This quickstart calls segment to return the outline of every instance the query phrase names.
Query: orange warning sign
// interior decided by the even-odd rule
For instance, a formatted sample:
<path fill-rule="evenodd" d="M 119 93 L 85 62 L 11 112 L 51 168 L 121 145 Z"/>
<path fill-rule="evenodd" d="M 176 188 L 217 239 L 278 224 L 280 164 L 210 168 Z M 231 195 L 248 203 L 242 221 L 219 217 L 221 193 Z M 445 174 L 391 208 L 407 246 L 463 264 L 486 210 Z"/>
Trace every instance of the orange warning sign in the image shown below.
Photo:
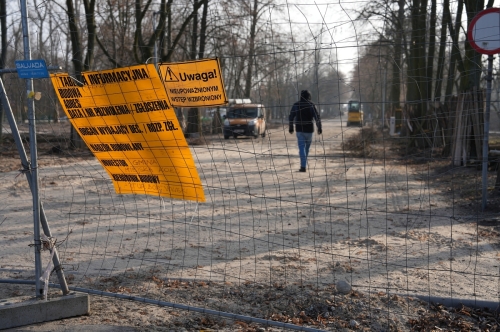
<path fill-rule="evenodd" d="M 149 64 L 96 72 L 83 72 L 81 82 L 77 82 L 67 74 L 51 74 L 51 79 L 57 95 L 66 114 L 77 131 L 112 179 L 116 192 L 122 194 L 147 194 L 205 202 L 203 188 L 192 155 L 162 82 L 154 66 Z"/>
<path fill-rule="evenodd" d="M 160 63 L 159 66 L 160 75 L 164 84 L 173 106 L 184 107 L 200 107 L 224 105 L 227 104 L 227 99 L 218 59 L 204 59 L 200 60 L 177 63 Z"/>

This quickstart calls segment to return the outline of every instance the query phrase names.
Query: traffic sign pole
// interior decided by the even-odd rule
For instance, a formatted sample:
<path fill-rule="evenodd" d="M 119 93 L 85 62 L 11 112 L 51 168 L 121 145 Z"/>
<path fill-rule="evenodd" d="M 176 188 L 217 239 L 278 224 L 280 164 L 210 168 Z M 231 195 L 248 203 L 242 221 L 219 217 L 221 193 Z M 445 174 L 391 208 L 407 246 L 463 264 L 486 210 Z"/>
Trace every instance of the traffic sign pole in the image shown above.
<path fill-rule="evenodd" d="M 491 97 L 492 75 L 493 59 L 493 55 L 489 54 L 488 57 L 487 85 L 486 98 L 486 108 L 484 116 L 484 124 L 483 145 L 482 158 L 483 156 L 482 169 L 482 210 L 484 211 L 487 205 L 488 171 L 488 161 L 489 139 L 489 125 L 490 115 Z"/>
<path fill-rule="evenodd" d="M 43 294 L 43 290 L 40 279 L 42 271 L 41 250 L 40 223 L 40 208 L 39 188 L 38 167 L 37 152 L 36 129 L 34 102 L 33 98 L 27 98 L 29 128 L 30 144 L 30 170 L 32 181 L 33 223 L 34 221 L 34 244 L 35 266 L 35 282 L 36 298 L 42 298 Z M 21 6 L 22 26 L 24 50 L 24 60 L 31 60 L 31 53 L 28 26 L 28 17 L 26 0 L 20 2 Z M 33 80 L 29 77 L 26 81 L 26 87 L 27 93 L 33 90 Z"/>
<path fill-rule="evenodd" d="M 486 107 L 484 115 L 484 121 L 482 173 L 482 210 L 484 211 L 487 205 L 488 173 L 489 132 L 489 127 L 491 100 L 492 71 L 493 63 L 493 55 L 500 53 L 500 8 L 489 8 L 478 13 L 473 19 L 469 25 L 467 35 L 470 45 L 479 53 L 488 55 L 487 89 L 486 94 Z"/>

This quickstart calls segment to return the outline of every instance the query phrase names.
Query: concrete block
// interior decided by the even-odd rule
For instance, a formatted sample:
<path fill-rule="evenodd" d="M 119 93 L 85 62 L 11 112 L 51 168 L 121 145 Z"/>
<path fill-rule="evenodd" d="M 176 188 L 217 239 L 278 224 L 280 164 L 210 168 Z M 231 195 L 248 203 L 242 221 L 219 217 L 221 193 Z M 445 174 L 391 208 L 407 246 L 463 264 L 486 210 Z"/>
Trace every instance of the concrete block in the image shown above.
<path fill-rule="evenodd" d="M 0 299 L 0 330 L 10 328 L 50 321 L 88 314 L 90 310 L 89 295 L 83 293 L 71 292 L 70 294 L 44 300 L 31 297 L 19 297 L 7 299 Z"/>

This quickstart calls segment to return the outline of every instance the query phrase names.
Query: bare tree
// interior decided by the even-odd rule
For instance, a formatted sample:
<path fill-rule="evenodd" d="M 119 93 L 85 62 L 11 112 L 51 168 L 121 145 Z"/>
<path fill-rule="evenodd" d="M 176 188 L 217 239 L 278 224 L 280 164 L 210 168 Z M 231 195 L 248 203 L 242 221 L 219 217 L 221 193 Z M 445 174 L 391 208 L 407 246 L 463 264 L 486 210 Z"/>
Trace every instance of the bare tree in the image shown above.
<path fill-rule="evenodd" d="M 207 36 L 207 27 L 208 5 L 209 1 L 207 0 L 205 3 L 204 1 L 202 15 L 200 26 L 200 40 L 198 54 L 198 58 L 200 59 L 204 58 Z"/>
<path fill-rule="evenodd" d="M 394 38 L 394 55 L 390 62 L 392 65 L 392 82 L 389 95 L 389 100 L 392 110 L 400 108 L 401 88 L 401 82 L 403 63 L 402 59 L 403 57 L 403 50 L 404 36 L 403 32 L 405 15 L 404 16 L 405 8 L 405 0 L 398 0 L 398 8 L 397 15 L 391 12 L 393 30 Z"/>
<path fill-rule="evenodd" d="M 249 43 L 248 48 L 248 58 L 245 84 L 244 95 L 245 98 L 250 98 L 251 88 L 253 69 L 255 58 L 254 59 L 255 53 L 255 48 L 256 30 L 258 21 L 260 14 L 259 16 L 258 0 L 254 0 L 253 5 L 250 9 L 250 13 L 251 21 L 250 31 L 248 43 Z M 261 11 L 264 7 L 261 7 Z"/>
<path fill-rule="evenodd" d="M 458 7 L 454 25 L 450 13 L 449 3 L 447 2 L 444 3 L 443 13 L 446 17 L 446 19 L 451 38 L 452 38 L 452 48 L 450 53 L 450 57 L 447 82 L 445 90 L 445 97 L 447 101 L 452 95 L 453 90 L 453 86 L 455 82 L 455 75 L 457 65 L 458 67 L 458 72 L 464 73 L 465 69 L 461 55 L 460 48 L 458 43 L 461 20 L 463 8 L 464 3 L 463 0 L 458 0 Z"/>
<path fill-rule="evenodd" d="M 59 31 L 55 29 L 54 20 L 54 16 L 50 14 L 53 10 L 54 4 L 51 2 L 40 2 L 35 0 L 34 3 L 36 9 L 34 12 L 35 14 L 32 20 L 36 27 L 37 35 L 35 57 L 44 59 L 48 65 L 57 65 L 59 60 L 56 41 L 59 34 Z M 45 117 L 54 122 L 59 122 L 59 113 L 57 107 L 53 107 L 52 99 L 56 98 L 54 90 L 51 85 L 43 84 L 43 81 L 35 80 L 34 83 L 35 91 L 40 92 L 44 96 L 52 96 L 52 98 L 43 98 L 37 101 L 37 113 L 39 118 Z"/>
<path fill-rule="evenodd" d="M 421 121 L 421 119 L 426 113 L 427 90 L 426 81 L 426 47 L 426 32 L 427 10 L 427 0 L 413 0 L 413 4 L 411 8 L 411 37 L 409 50 L 409 54 L 407 62 L 407 85 L 406 102 L 412 105 L 412 117 L 419 119 L 416 121 Z"/>
<path fill-rule="evenodd" d="M 81 81 L 81 75 L 83 71 L 88 71 L 93 65 L 96 30 L 95 21 L 95 0 L 83 0 L 84 11 L 85 11 L 86 42 L 85 57 L 83 50 L 81 36 L 82 34 L 79 27 L 76 11 L 73 0 L 66 0 L 66 11 L 68 19 L 72 49 L 72 60 L 77 80 Z"/>
<path fill-rule="evenodd" d="M 436 0 L 431 0 L 431 8 L 429 24 L 429 38 L 427 54 L 426 67 L 427 68 L 426 73 L 427 86 L 426 87 L 427 91 L 426 92 L 427 99 L 431 100 L 433 91 L 432 87 L 434 71 L 434 61 L 436 41 L 436 22 L 437 18 L 436 11 L 437 9 Z"/>
<path fill-rule="evenodd" d="M 161 60 L 165 62 L 170 61 L 173 54 L 180 42 L 190 22 L 197 13 L 198 9 L 203 5 L 209 1 L 206 0 L 195 1 L 190 14 L 183 18 L 182 23 L 179 27 L 178 32 L 174 39 L 171 35 L 172 31 L 171 27 L 172 21 L 171 9 L 172 1 L 161 0 L 160 4 L 159 17 L 158 22 L 148 39 L 145 35 L 149 29 L 145 29 L 145 25 L 148 21 L 146 19 L 152 20 L 148 13 L 152 4 L 152 0 L 147 0 L 144 5 L 141 0 L 135 0 L 135 23 L 134 46 L 134 55 L 137 63 L 144 63 L 153 56 L 155 42 L 159 40 L 161 44 L 160 48 L 162 52 L 161 56 Z M 169 20 L 167 24 L 167 19 Z"/>
<path fill-rule="evenodd" d="M 198 0 L 194 0 L 194 9 L 192 17 L 191 43 L 190 54 L 190 59 L 194 60 L 197 58 L 203 58 L 205 52 L 207 27 L 208 0 L 204 1 L 201 23 L 198 28 L 198 13 L 196 9 L 198 6 Z M 188 112 L 188 123 L 186 133 L 190 134 L 202 132 L 202 124 L 200 120 L 201 116 L 201 110 L 198 108 L 190 108 Z"/>
<path fill-rule="evenodd" d="M 226 36 L 227 53 L 233 57 L 226 64 L 226 68 L 228 72 L 227 78 L 228 86 L 230 86 L 230 95 L 235 98 L 252 98 L 252 89 L 259 74 L 255 70 L 255 66 L 257 54 L 265 48 L 264 43 L 260 43 L 263 39 L 268 38 L 262 19 L 270 7 L 274 4 L 273 0 L 258 1 L 254 0 L 250 2 L 243 0 L 226 0 L 221 2 L 221 7 L 229 27 Z"/>
<path fill-rule="evenodd" d="M 84 58 L 83 53 L 80 29 L 78 23 L 78 19 L 73 0 L 66 0 L 66 11 L 68 20 L 72 50 L 72 61 L 77 81 L 82 82 L 82 72 L 87 71 L 92 67 L 94 56 L 94 51 L 96 31 L 95 22 L 95 0 L 83 0 L 86 22 L 87 42 L 86 53 Z M 77 135 L 73 127 L 71 127 L 70 138 L 70 147 L 83 147 L 83 142 L 79 135 Z"/>
<path fill-rule="evenodd" d="M 402 80 L 404 68 L 404 54 L 407 54 L 406 25 L 405 7 L 406 1 L 404 0 L 390 1 L 386 0 L 370 1 L 359 13 L 358 18 L 362 19 L 367 22 L 371 22 L 371 18 L 381 18 L 385 24 L 383 30 L 374 26 L 372 27 L 377 35 L 379 40 L 384 42 L 386 48 L 393 48 L 390 52 L 384 51 L 383 54 L 388 54 L 385 60 L 389 64 L 390 80 L 391 81 L 388 100 L 392 111 L 401 107 L 401 94 Z M 392 10 L 392 3 L 397 3 L 397 10 Z"/>
<path fill-rule="evenodd" d="M 383 40 L 380 40 L 371 44 L 364 49 L 360 57 L 360 60 L 354 70 L 353 75 L 356 79 L 355 86 L 360 88 L 353 93 L 353 97 L 362 101 L 366 115 L 372 114 L 373 118 L 381 116 L 380 99 L 381 93 L 381 89 L 386 88 L 382 85 L 383 79 L 383 75 L 384 59 L 386 58 L 388 50 Z"/>
<path fill-rule="evenodd" d="M 464 71 L 461 76 L 460 85 L 460 89 L 463 90 L 469 89 L 480 86 L 480 80 L 482 68 L 481 55 L 473 49 L 469 42 L 465 42 Z M 467 25 L 466 30 L 476 15 L 485 8 L 484 0 L 464 0 L 467 16 Z M 493 6 L 494 0 L 489 0 L 486 7 L 489 8 Z"/>
<path fill-rule="evenodd" d="M 444 12 L 441 23 L 441 29 L 439 45 L 438 61 L 437 68 L 436 79 L 436 84 L 434 88 L 434 100 L 438 101 L 441 99 L 442 91 L 442 83 L 444 75 L 445 60 L 445 56 L 447 39 L 447 30 L 448 20 L 450 19 L 449 15 L 445 15 Z M 443 8 L 449 8 L 449 0 L 444 0 L 443 4 Z"/>
<path fill-rule="evenodd" d="M 95 37 L 99 47 L 100 53 L 107 61 L 102 60 L 95 65 L 104 67 L 109 62 L 116 67 L 120 67 L 134 64 L 135 60 L 133 56 L 134 31 L 133 28 L 133 17 L 134 7 L 131 1 L 115 1 L 109 0 L 104 3 L 98 3 L 96 13 L 100 16 L 99 35 Z M 96 59 L 101 56 L 96 55 Z"/>
<path fill-rule="evenodd" d="M 166 17 L 166 4 L 165 0 L 160 1 L 160 10 L 159 21 L 152 34 L 146 42 L 144 35 L 145 24 L 145 19 L 150 8 L 152 0 L 147 0 L 144 6 L 141 0 L 135 0 L 135 24 L 134 47 L 134 55 L 137 63 L 142 63 L 146 62 L 153 57 L 153 51 L 155 42 L 157 41 L 162 34 L 165 25 Z"/>

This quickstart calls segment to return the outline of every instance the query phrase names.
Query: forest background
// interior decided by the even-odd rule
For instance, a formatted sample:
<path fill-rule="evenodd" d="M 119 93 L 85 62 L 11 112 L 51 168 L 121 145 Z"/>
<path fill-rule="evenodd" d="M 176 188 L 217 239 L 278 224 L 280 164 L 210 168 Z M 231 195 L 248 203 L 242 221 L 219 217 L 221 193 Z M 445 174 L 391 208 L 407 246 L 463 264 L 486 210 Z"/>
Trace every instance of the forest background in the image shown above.
<path fill-rule="evenodd" d="M 485 59 L 471 48 L 466 35 L 468 25 L 477 13 L 494 5 L 494 1 L 474 0 L 355 1 L 317 1 L 308 4 L 277 0 L 253 1 L 230 0 L 154 1 L 100 1 L 90 0 L 45 1 L 35 0 L 28 3 L 32 59 L 44 58 L 48 65 L 58 66 L 78 79 L 82 71 L 106 69 L 155 61 L 170 62 L 219 57 L 229 98 L 248 98 L 266 105 L 272 110 L 271 118 L 278 119 L 285 117 L 291 104 L 298 98 L 298 91 L 308 87 L 325 117 L 336 115 L 350 98 L 363 101 L 365 114 L 374 119 L 388 118 L 398 109 L 411 105 L 405 117 L 422 119 L 434 112 L 435 101 L 444 104 L 459 92 L 484 87 L 482 78 Z M 20 10 L 17 3 L 3 1 L 0 5 L 0 27 L 1 39 L 0 68 L 13 68 L 15 60 L 23 59 L 23 39 Z M 37 101 L 37 119 L 57 122 L 63 115 L 50 85 L 36 80 L 35 87 L 44 97 Z M 11 80 L 19 80 L 11 74 L 3 74 L 10 84 L 6 84 L 13 108 L 19 121 L 27 120 L 22 91 Z M 200 130 L 201 109 L 179 110 L 178 114 L 187 124 L 186 133 L 194 133 Z M 499 88 L 495 81 L 492 107 L 498 112 Z M 72 134 L 72 141 L 79 140 Z"/>

